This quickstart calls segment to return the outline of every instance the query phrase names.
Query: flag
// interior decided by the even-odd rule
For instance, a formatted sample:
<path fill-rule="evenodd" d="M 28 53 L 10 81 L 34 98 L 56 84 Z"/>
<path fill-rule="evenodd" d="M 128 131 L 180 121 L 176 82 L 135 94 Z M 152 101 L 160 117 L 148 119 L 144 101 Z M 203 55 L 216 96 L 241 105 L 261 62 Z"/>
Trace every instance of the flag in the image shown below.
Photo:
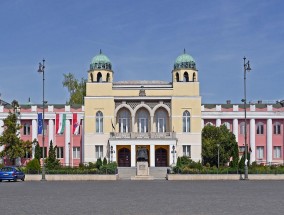
<path fill-rule="evenodd" d="M 43 116 L 42 118 L 43 114 L 42 113 L 38 113 L 38 134 L 42 134 L 43 128 Z"/>
<path fill-rule="evenodd" d="M 78 114 L 77 113 L 73 113 L 73 134 L 78 135 L 80 130 L 80 119 L 78 119 Z"/>
<path fill-rule="evenodd" d="M 66 118 L 66 114 L 56 114 L 56 133 L 58 134 L 62 134 L 64 133 L 65 125 Z"/>

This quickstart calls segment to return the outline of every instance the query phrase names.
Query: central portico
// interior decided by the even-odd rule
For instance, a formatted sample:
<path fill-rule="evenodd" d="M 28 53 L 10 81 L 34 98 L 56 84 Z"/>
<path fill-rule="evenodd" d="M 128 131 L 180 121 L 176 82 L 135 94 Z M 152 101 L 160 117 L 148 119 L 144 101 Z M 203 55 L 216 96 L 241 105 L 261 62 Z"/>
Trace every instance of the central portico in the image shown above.
<path fill-rule="evenodd" d="M 176 59 L 172 73 L 172 82 L 158 81 L 127 81 L 113 82 L 113 76 L 112 65 L 108 57 L 101 53 L 94 57 L 91 63 L 88 73 L 88 81 L 86 86 L 85 111 L 84 162 L 94 162 L 99 158 L 105 157 L 111 161 L 117 162 L 119 167 L 135 167 L 137 162 L 137 151 L 142 147 L 147 151 L 149 167 L 153 167 L 158 166 L 163 167 L 175 164 L 178 156 L 188 156 L 197 161 L 201 159 L 201 98 L 199 95 L 199 88 L 198 75 L 193 58 L 185 52 Z"/>

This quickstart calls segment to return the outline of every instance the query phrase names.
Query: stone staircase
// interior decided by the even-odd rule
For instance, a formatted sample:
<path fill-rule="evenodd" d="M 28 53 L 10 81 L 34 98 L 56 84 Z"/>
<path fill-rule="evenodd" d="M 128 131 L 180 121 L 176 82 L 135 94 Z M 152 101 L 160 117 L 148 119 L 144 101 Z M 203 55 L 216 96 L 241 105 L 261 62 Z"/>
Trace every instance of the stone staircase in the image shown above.
<path fill-rule="evenodd" d="M 136 174 L 136 167 L 118 167 L 119 180 L 131 180 L 131 177 L 134 177 Z M 154 178 L 154 180 L 166 180 L 167 168 L 169 167 L 150 167 L 149 172 L 150 172 L 150 176 L 153 176 Z"/>

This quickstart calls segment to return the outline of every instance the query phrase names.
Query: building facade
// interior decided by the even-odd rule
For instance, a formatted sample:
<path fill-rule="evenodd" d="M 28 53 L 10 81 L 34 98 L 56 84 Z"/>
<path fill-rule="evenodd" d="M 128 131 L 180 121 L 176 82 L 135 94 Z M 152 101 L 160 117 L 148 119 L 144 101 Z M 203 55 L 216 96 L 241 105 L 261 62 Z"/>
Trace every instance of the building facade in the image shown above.
<path fill-rule="evenodd" d="M 114 73 L 112 69 L 112 63 L 106 55 L 101 53 L 93 58 L 88 73 L 88 81 L 86 86 L 85 109 L 84 155 L 85 162 L 91 162 L 95 161 L 100 157 L 109 157 L 111 161 L 116 161 L 118 166 L 129 167 L 135 167 L 138 158 L 137 153 L 142 148 L 147 151 L 148 162 L 150 167 L 165 166 L 169 166 L 175 163 L 178 156 L 185 154 L 189 156 L 196 161 L 201 160 L 201 98 L 199 94 L 199 89 L 198 72 L 196 68 L 195 62 L 191 56 L 185 53 L 177 57 L 172 72 L 167 74 L 172 78 L 172 82 L 156 81 L 126 81 L 114 82 Z"/>
<path fill-rule="evenodd" d="M 198 73 L 194 59 L 185 52 L 176 58 L 172 71 L 167 74 L 172 82 L 156 81 L 125 81 L 115 82 L 111 62 L 108 57 L 100 52 L 91 62 L 86 87 L 85 106 L 46 105 L 44 125 L 46 156 L 51 140 L 57 148 L 57 157 L 63 165 L 77 166 L 81 163 L 96 162 L 98 158 L 106 158 L 110 161 L 116 161 L 120 167 L 135 167 L 139 158 L 137 153 L 142 149 L 147 152 L 147 160 L 150 167 L 169 166 L 175 164 L 178 156 L 187 156 L 196 161 L 201 160 L 201 136 L 202 128 L 206 125 L 220 126 L 224 124 L 227 128 L 235 134 L 239 146 L 240 156 L 244 151 L 245 147 L 244 140 L 245 125 L 243 104 L 201 104 L 201 97 L 199 93 L 199 84 Z M 250 154 L 250 162 L 254 162 L 266 164 L 283 164 L 284 160 L 284 101 L 273 104 L 248 104 L 246 108 L 247 116 L 247 142 Z M 39 131 L 40 120 L 38 115 L 42 113 L 42 105 L 35 105 L 27 104 L 18 109 L 18 122 L 21 126 L 20 137 L 24 140 L 38 140 L 39 146 L 43 148 L 42 135 Z M 9 104 L 0 101 L 0 135 L 4 132 L 3 121 L 13 109 Z M 33 145 L 32 154 L 26 156 L 20 163 L 25 166 L 26 161 L 34 157 L 35 151 L 35 145 Z M 9 163 L 8 159 L 2 158 L 0 162 Z M 63 125 L 64 129 L 60 130 L 59 125 Z"/>
<path fill-rule="evenodd" d="M 260 100 L 257 104 L 251 104 L 247 105 L 247 142 L 250 155 L 250 162 L 256 162 L 259 164 L 283 164 L 284 158 L 283 159 L 284 138 L 283 134 L 284 114 L 284 110 L 283 103 L 267 104 L 263 104 Z M 240 153 L 244 152 L 245 148 L 245 129 L 244 108 L 244 104 L 236 105 L 231 104 L 213 105 L 206 105 L 202 105 L 202 127 L 209 124 L 216 126 L 225 125 L 236 136 L 236 140 L 238 143 Z"/>
<path fill-rule="evenodd" d="M 78 166 L 82 157 L 83 135 L 82 136 L 83 128 L 84 106 L 51 105 L 47 105 L 45 108 L 44 131 L 44 139 L 45 157 L 48 155 L 49 147 L 52 140 L 53 146 L 57 146 L 56 153 L 57 157 L 63 165 L 72 166 Z M 10 105 L 0 106 L 0 135 L 2 135 L 4 128 L 4 124 L 3 120 L 9 115 L 9 112 L 13 112 L 15 111 L 18 117 L 18 124 L 22 126 L 19 133 L 20 139 L 32 141 L 37 140 L 41 149 L 43 146 L 43 131 L 39 129 L 39 116 L 42 112 L 42 105 L 32 105 L 21 105 L 16 111 Z M 25 165 L 28 160 L 34 158 L 35 154 L 35 144 L 33 144 L 31 154 L 27 153 L 25 157 L 17 161 L 17 165 Z M 64 129 L 59 131 L 59 120 L 60 116 L 64 116 Z M 12 164 L 9 160 L 2 158 L 0 161 L 7 165 Z M 4 147 L 3 145 L 0 149 L 1 152 Z M 75 132 L 75 125 L 77 129 Z M 76 117 L 76 123 L 74 120 Z"/>

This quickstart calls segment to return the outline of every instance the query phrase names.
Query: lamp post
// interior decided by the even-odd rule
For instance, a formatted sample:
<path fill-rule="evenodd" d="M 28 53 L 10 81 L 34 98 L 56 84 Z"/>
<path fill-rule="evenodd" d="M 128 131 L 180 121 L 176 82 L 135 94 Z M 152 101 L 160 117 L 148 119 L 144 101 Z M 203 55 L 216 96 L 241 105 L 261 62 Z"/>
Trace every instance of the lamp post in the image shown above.
<path fill-rule="evenodd" d="M 176 150 L 175 152 L 175 146 L 173 144 L 172 148 L 173 158 L 173 166 L 175 163 L 175 154 Z"/>
<path fill-rule="evenodd" d="M 114 151 L 113 150 L 113 146 L 111 146 L 110 149 L 111 157 L 110 161 L 113 162 L 113 155 Z"/>
<path fill-rule="evenodd" d="M 248 162 L 247 158 L 248 154 L 247 135 L 247 124 L 246 107 L 246 103 L 247 105 L 246 98 L 246 73 L 250 71 L 251 70 L 249 61 L 246 62 L 246 57 L 242 58 L 244 59 L 244 99 L 242 100 L 244 103 L 245 127 L 244 135 L 245 147 L 245 168 L 244 166 L 245 174 L 245 178 L 243 179 L 247 180 L 248 178 Z"/>
<path fill-rule="evenodd" d="M 218 173 L 219 171 L 219 148 L 220 144 L 217 144 L 218 150 Z"/>
<path fill-rule="evenodd" d="M 42 134 L 42 143 L 43 147 L 42 154 L 43 159 L 42 172 L 42 177 L 41 181 L 46 181 L 45 174 L 45 150 L 44 146 L 45 140 L 45 130 L 44 132 L 45 126 L 45 121 L 44 123 L 45 117 L 45 108 L 44 91 L 44 83 L 45 77 L 44 79 L 44 74 L 45 64 L 44 66 L 45 61 L 43 58 L 42 63 L 40 61 L 39 66 L 38 72 L 43 74 L 43 99 L 42 103 L 43 107 L 42 106 L 43 110 L 43 120 L 42 131 L 43 129 Z"/>

